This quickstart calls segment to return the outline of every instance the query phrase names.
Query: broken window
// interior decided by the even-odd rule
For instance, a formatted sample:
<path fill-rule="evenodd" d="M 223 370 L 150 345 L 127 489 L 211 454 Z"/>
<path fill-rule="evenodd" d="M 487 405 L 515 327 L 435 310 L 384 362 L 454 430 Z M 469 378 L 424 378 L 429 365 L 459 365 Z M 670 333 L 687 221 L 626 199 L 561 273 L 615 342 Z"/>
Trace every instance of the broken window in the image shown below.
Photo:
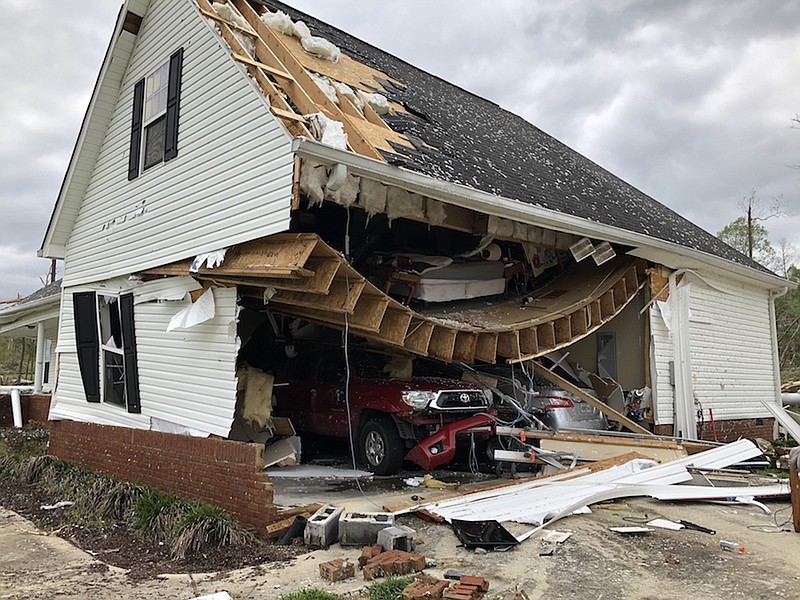
<path fill-rule="evenodd" d="M 119 296 L 97 295 L 93 292 L 73 293 L 76 342 L 80 371 L 87 402 L 103 402 L 123 407 L 132 413 L 139 413 L 140 409 L 135 334 L 133 318 L 133 296 L 129 294 Z"/>
<path fill-rule="evenodd" d="M 158 164 L 168 161 L 177 156 L 178 123 L 183 54 L 182 48 L 161 65 L 135 85 L 134 92 L 128 180 L 135 179 L 142 172 Z"/>

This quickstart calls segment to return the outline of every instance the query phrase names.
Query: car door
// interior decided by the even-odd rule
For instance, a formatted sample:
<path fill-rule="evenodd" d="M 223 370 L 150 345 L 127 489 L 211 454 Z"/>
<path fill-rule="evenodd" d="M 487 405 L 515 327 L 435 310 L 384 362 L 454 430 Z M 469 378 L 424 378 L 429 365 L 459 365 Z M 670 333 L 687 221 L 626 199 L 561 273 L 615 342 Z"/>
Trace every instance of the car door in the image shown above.
<path fill-rule="evenodd" d="M 347 437 L 347 411 L 345 394 L 346 376 L 346 369 L 343 357 L 340 353 L 333 352 L 321 355 L 317 368 L 314 388 L 311 392 L 312 398 L 312 419 L 314 431 L 321 434 L 341 438 Z"/>

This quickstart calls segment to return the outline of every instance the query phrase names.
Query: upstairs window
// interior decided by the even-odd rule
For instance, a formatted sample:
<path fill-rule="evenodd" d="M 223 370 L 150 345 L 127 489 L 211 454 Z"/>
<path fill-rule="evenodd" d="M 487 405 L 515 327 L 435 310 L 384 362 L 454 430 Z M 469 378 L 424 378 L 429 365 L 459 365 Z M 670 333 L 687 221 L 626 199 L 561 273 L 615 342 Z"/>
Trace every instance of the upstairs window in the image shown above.
<path fill-rule="evenodd" d="M 176 157 L 178 150 L 178 128 L 183 52 L 182 48 L 161 65 L 135 85 L 134 92 L 130 147 L 128 180 L 134 179 L 149 168 Z"/>

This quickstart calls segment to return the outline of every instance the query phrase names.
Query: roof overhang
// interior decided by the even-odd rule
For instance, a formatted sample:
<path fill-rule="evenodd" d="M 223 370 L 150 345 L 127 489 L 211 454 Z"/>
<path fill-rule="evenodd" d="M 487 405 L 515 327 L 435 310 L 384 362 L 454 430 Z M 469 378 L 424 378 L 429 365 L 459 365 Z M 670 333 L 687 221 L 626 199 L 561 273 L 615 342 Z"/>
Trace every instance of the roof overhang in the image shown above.
<path fill-rule="evenodd" d="M 137 17 L 144 17 L 151 0 L 126 0 L 118 15 L 116 25 L 105 55 L 80 131 L 41 246 L 37 253 L 38 257 L 64 259 L 68 240 L 84 195 L 89 183 L 94 165 L 100 152 L 105 134 L 113 112 L 128 62 L 135 46 Z M 103 102 L 104 96 L 110 102 Z"/>
<path fill-rule="evenodd" d="M 57 322 L 59 317 L 60 305 L 60 295 L 56 294 L 21 304 L 17 304 L 6 309 L 0 311 L 0 337 L 35 337 L 34 327 L 40 322 L 52 321 Z"/>
<path fill-rule="evenodd" d="M 634 247 L 630 254 L 664 264 L 672 268 L 711 268 L 737 280 L 771 290 L 779 290 L 797 285 L 781 277 L 737 264 L 717 256 L 638 233 L 573 216 L 536 205 L 494 195 L 465 186 L 448 182 L 413 171 L 336 148 L 305 138 L 295 138 L 292 149 L 298 156 L 329 166 L 343 163 L 351 173 L 366 177 L 441 201 L 486 214 L 547 228 Z"/>

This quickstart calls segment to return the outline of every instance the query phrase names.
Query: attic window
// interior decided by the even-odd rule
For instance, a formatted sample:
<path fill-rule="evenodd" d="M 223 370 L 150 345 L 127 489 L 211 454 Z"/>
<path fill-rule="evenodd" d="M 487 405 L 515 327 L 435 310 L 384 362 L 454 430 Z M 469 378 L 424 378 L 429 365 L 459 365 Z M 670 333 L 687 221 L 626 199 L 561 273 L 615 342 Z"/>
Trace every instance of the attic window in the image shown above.
<path fill-rule="evenodd" d="M 134 92 L 128 179 L 135 179 L 142 172 L 158 164 L 168 161 L 177 156 L 179 106 L 181 85 L 183 49 L 180 49 L 161 65 L 135 85 Z"/>

